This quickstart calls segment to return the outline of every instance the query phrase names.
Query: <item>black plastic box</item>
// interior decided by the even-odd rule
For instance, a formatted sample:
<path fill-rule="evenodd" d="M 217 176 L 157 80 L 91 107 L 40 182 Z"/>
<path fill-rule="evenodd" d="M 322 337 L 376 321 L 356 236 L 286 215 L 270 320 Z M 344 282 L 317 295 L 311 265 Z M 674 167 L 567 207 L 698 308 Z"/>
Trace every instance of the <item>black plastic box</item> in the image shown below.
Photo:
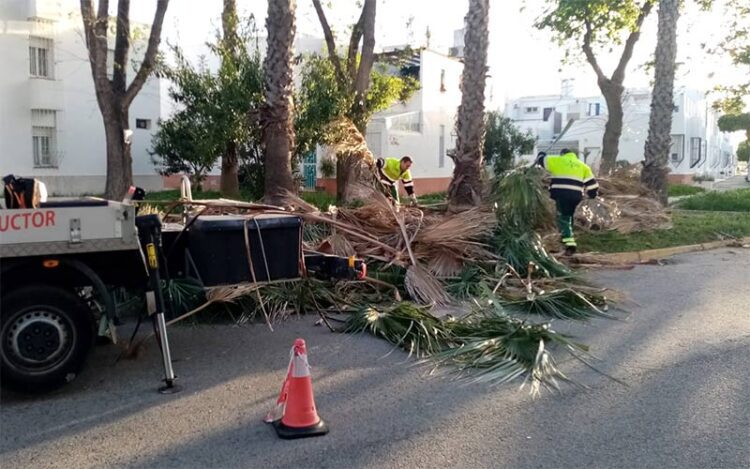
<path fill-rule="evenodd" d="M 253 281 L 248 262 L 244 231 L 246 219 L 249 237 L 250 251 L 257 282 L 272 280 L 291 279 L 300 278 L 301 242 L 302 221 L 299 217 L 288 215 L 259 215 L 254 217 L 230 216 L 203 216 L 198 218 L 190 228 L 188 239 L 188 250 L 204 286 L 226 285 Z"/>

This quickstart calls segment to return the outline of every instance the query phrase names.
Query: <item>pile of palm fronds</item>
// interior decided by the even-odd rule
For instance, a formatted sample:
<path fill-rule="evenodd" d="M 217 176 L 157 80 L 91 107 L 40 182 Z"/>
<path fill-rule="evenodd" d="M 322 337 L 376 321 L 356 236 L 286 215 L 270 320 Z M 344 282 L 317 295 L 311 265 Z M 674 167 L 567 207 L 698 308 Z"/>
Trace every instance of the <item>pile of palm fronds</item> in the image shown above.
<path fill-rule="evenodd" d="M 345 256 L 356 255 L 387 268 L 394 266 L 405 270 L 403 286 L 413 300 L 426 304 L 447 304 L 452 300 L 439 279 L 458 274 L 467 264 L 492 262 L 498 259 L 487 244 L 496 225 L 495 217 L 484 209 L 475 209 L 455 214 L 409 207 L 394 208 L 389 200 L 378 191 L 371 189 L 366 204 L 356 207 L 339 207 L 324 214 L 290 196 L 288 204 L 297 208 L 299 214 L 309 223 L 330 225 L 330 236 L 315 244 L 307 244 L 310 249 Z"/>
<path fill-rule="evenodd" d="M 586 346 L 573 341 L 569 336 L 555 332 L 548 323 L 531 323 L 508 315 L 502 300 L 495 299 L 481 303 L 477 302 L 473 311 L 467 316 L 460 318 L 449 317 L 442 319 L 432 315 L 427 307 L 417 307 L 409 303 L 401 303 L 389 308 L 363 308 L 351 316 L 341 330 L 351 333 L 367 332 L 382 338 L 407 351 L 432 363 L 436 367 L 447 366 L 458 371 L 459 376 L 479 382 L 504 383 L 524 376 L 530 385 L 532 394 L 536 394 L 541 386 L 558 388 L 558 381 L 571 382 L 557 367 L 551 353 L 551 349 L 561 349 L 580 359 L 587 350 Z"/>
<path fill-rule="evenodd" d="M 578 228 L 590 231 L 615 230 L 625 234 L 637 231 L 651 231 L 659 229 L 667 229 L 671 227 L 671 216 L 668 210 L 658 201 L 653 192 L 640 182 L 640 165 L 631 165 L 626 167 L 617 169 L 611 176 L 598 179 L 600 197 L 594 200 L 587 199 L 582 202 L 576 214 L 575 221 Z"/>

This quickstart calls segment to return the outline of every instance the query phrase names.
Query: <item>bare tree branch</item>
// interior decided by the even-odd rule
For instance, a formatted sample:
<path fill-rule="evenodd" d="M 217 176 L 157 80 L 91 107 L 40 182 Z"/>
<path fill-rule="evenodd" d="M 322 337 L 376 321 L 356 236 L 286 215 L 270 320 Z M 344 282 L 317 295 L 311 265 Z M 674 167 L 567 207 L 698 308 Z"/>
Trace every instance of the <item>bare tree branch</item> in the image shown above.
<path fill-rule="evenodd" d="M 362 38 L 365 18 L 365 14 L 366 10 L 363 8 L 359 19 L 353 27 L 350 40 L 347 56 L 347 68 L 352 84 L 356 81 L 357 69 L 357 54 L 359 50 L 359 44 Z"/>
<path fill-rule="evenodd" d="M 330 60 L 334 67 L 337 78 L 340 84 L 344 85 L 346 81 L 336 49 L 335 39 L 322 7 L 320 0 L 312 0 L 323 31 L 326 42 Z"/>
<path fill-rule="evenodd" d="M 369 86 L 370 74 L 373 66 L 374 60 L 375 32 L 376 0 L 365 0 L 362 13 L 364 18 L 363 27 L 363 42 L 361 56 L 354 86 L 356 101 L 363 106 L 364 96 Z"/>
<path fill-rule="evenodd" d="M 129 20 L 130 0 L 119 0 L 118 5 L 115 39 L 115 48 L 114 53 L 112 87 L 117 94 L 123 94 L 126 88 L 127 64 L 130 43 L 130 24 Z"/>
<path fill-rule="evenodd" d="M 621 84 L 624 79 L 626 66 L 632 57 L 635 44 L 636 44 L 639 39 L 642 25 L 645 19 L 651 11 L 653 4 L 652 0 L 646 0 L 637 19 L 635 29 L 631 32 L 626 41 L 619 63 L 612 76 L 612 80 Z"/>
<path fill-rule="evenodd" d="M 106 34 L 106 28 L 108 0 L 101 0 L 99 4 L 99 12 L 95 18 L 92 0 L 81 0 L 81 12 L 89 59 L 93 65 L 92 70 L 92 76 L 95 83 L 100 79 L 106 79 L 107 75 L 106 70 L 106 55 L 107 51 Z M 104 21 L 99 17 L 104 10 Z M 97 89 L 98 92 L 102 91 Z"/>
<path fill-rule="evenodd" d="M 606 78 L 595 56 L 592 48 L 593 36 L 593 32 L 592 27 L 589 21 L 585 22 L 586 31 L 584 35 L 583 50 L 587 60 L 594 70 L 599 80 Z"/>
<path fill-rule="evenodd" d="M 158 0 L 156 10 L 150 32 L 147 49 L 142 63 L 133 80 L 128 87 L 123 100 L 123 106 L 127 108 L 143 86 L 147 78 L 152 71 L 156 61 L 156 57 L 161 37 L 161 32 L 163 23 L 169 0 Z"/>

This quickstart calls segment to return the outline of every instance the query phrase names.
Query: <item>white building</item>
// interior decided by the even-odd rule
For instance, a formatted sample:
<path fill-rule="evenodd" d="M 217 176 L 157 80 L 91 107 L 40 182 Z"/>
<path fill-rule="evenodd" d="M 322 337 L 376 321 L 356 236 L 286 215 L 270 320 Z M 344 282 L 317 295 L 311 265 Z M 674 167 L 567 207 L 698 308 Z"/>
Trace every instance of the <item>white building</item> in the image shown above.
<path fill-rule="evenodd" d="M 39 178 L 46 183 L 51 194 L 61 195 L 82 194 L 100 194 L 104 192 L 106 168 L 106 149 L 103 122 L 96 100 L 80 14 L 80 3 L 76 0 L 3 0 L 0 4 L 0 62 L 4 65 L 0 74 L 0 174 Z M 132 150 L 134 180 L 136 184 L 147 189 L 163 188 L 162 178 L 156 173 L 148 152 L 160 115 L 160 84 L 158 79 L 150 78 L 132 104 L 130 110 L 130 125 L 134 132 Z M 128 71 L 131 79 L 135 72 Z"/>
<path fill-rule="evenodd" d="M 572 97 L 570 82 L 564 82 L 562 95 L 531 96 L 509 101 L 506 105 L 505 114 L 513 120 L 522 131 L 529 130 L 537 139 L 536 151 L 557 152 L 566 147 L 577 152 L 594 168 L 598 168 L 608 108 L 603 97 Z M 692 90 L 675 90 L 675 108 L 672 125 L 672 146 L 670 152 L 670 179 L 675 180 L 690 181 L 693 175 L 710 175 L 717 178 L 733 175 L 736 164 L 733 148 L 728 134 L 718 131 L 718 116 L 703 93 Z M 618 159 L 633 163 L 642 162 L 649 123 L 651 90 L 626 90 L 623 99 L 623 132 L 620 139 Z"/>
<path fill-rule="evenodd" d="M 461 98 L 459 86 L 463 65 L 460 60 L 429 49 L 416 50 L 403 68 L 393 72 L 411 75 L 419 80 L 420 88 L 410 99 L 403 103 L 397 103 L 386 110 L 375 114 L 369 122 L 366 133 L 368 147 L 376 157 L 396 157 L 409 156 L 415 161 L 411 171 L 418 194 L 446 191 L 453 172 L 453 162 L 446 152 L 455 147 L 455 135 L 454 130 L 456 114 Z M 318 184 L 330 191 L 336 190 L 331 180 L 319 179 Z M 325 149 L 318 149 L 318 162 L 325 156 Z"/>

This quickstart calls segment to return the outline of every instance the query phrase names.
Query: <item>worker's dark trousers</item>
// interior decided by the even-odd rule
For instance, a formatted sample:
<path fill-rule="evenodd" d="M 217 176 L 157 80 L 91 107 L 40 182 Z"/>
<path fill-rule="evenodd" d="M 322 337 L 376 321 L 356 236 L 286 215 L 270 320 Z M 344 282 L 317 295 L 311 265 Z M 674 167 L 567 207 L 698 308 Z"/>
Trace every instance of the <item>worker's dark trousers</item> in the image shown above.
<path fill-rule="evenodd" d="M 559 194 L 554 199 L 557 205 L 558 217 L 558 223 L 562 239 L 562 243 L 566 246 L 576 246 L 576 243 L 573 232 L 573 223 L 575 211 L 578 205 L 582 201 L 582 196 L 578 196 L 575 194 Z"/>

